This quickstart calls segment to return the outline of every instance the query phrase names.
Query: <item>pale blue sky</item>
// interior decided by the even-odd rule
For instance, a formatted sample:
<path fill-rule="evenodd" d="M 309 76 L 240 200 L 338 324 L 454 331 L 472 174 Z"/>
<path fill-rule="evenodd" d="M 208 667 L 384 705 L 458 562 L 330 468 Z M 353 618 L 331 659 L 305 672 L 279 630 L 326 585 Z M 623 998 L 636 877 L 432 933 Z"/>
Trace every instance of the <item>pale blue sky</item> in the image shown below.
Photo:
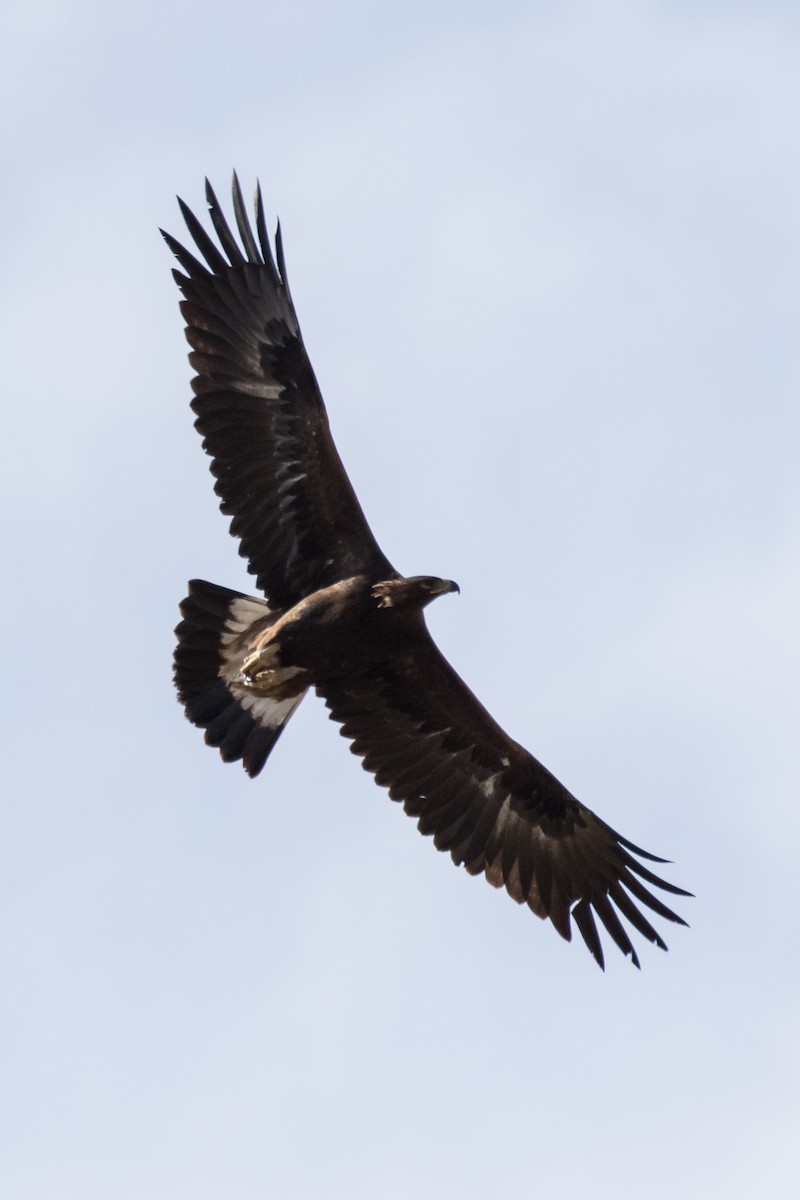
<path fill-rule="evenodd" d="M 16 5 L 0 49 L 5 239 L 0 259 L 6 437 L 3 473 L 6 673 L 1 885 L 0 1193 L 16 1200 L 395 1200 L 504 1195 L 715 1200 L 799 1194 L 800 940 L 797 929 L 799 568 L 800 18 L 796 5 L 716 3 L 139 4 L 53 3 Z M 182 236 L 175 192 L 202 213 L 204 174 L 225 194 L 233 165 L 248 191 L 260 175 L 272 218 L 280 212 L 294 297 L 342 456 L 382 547 L 401 570 L 455 577 L 463 590 L 429 612 L 442 649 L 504 726 L 625 837 L 675 860 L 667 876 L 698 894 L 679 906 L 693 928 L 666 930 L 670 954 L 643 947 L 641 974 L 610 949 L 604 976 L 585 951 L 449 863 L 364 773 L 313 698 L 301 707 L 260 779 L 223 764 L 182 717 L 169 683 L 172 631 L 187 577 L 251 587 L 216 501 L 190 411 L 186 348 L 161 225 Z"/>

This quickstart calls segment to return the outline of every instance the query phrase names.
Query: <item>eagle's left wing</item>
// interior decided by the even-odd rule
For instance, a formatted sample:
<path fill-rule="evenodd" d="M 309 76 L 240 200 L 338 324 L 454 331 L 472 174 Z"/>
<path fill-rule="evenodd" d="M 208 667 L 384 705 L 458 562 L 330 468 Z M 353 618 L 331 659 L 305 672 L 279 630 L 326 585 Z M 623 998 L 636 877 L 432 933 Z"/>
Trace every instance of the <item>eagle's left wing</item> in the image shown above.
<path fill-rule="evenodd" d="M 638 860 L 662 861 L 623 838 L 579 802 L 542 764 L 505 734 L 440 653 L 418 613 L 401 637 L 392 639 L 390 651 L 376 645 L 372 662 L 346 676 L 321 680 L 317 689 L 363 764 L 418 823 L 418 828 L 472 874 L 483 873 L 495 887 L 503 886 L 518 903 L 526 903 L 539 917 L 549 918 L 563 938 L 570 939 L 572 917 L 597 963 L 604 965 L 603 951 L 595 919 L 596 915 L 618 947 L 638 966 L 640 962 L 620 915 L 643 937 L 666 950 L 666 945 L 635 902 L 671 922 L 686 924 L 644 885 L 678 895 L 690 894 L 662 880 Z"/>

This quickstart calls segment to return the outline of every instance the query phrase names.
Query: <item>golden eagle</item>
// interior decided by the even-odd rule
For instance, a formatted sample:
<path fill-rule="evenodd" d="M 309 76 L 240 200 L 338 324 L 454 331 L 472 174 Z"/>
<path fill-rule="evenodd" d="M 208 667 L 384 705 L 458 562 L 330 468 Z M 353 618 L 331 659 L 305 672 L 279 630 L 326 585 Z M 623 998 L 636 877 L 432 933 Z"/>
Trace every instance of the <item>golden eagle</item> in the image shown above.
<path fill-rule="evenodd" d="M 575 799 L 547 769 L 502 730 L 440 653 L 426 627 L 422 609 L 441 594 L 459 590 L 454 582 L 429 576 L 402 577 L 379 549 L 332 441 L 323 400 L 304 346 L 289 289 L 279 224 L 272 256 L 260 188 L 255 191 L 255 235 L 234 173 L 233 205 L 240 241 L 234 235 L 208 182 L 206 194 L 216 242 L 180 199 L 182 215 L 205 265 L 166 232 L 164 236 L 184 271 L 175 271 L 194 371 L 192 408 L 231 529 L 266 601 L 196 579 L 190 584 L 176 632 L 175 683 L 187 715 L 226 761 L 241 760 L 248 774 L 257 776 L 291 715 L 311 687 L 321 696 L 361 763 L 451 859 L 550 920 L 563 938 L 570 940 L 572 917 L 597 963 L 605 965 L 595 914 L 621 951 L 640 964 L 621 916 L 648 941 L 667 949 L 638 904 L 672 922 L 686 924 L 644 885 L 687 896 L 638 861 L 664 862 L 627 841 Z"/>

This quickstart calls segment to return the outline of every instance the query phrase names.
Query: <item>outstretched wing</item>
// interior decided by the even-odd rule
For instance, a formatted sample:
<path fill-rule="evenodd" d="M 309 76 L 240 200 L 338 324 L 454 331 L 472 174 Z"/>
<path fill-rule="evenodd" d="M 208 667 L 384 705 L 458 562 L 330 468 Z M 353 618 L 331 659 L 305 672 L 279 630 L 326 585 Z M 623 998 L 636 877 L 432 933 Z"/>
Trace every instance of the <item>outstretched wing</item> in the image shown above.
<path fill-rule="evenodd" d="M 375 644 L 373 660 L 342 678 L 321 679 L 317 688 L 363 764 L 418 823 L 418 828 L 472 874 L 483 873 L 494 887 L 504 886 L 512 897 L 552 923 L 565 940 L 571 939 L 571 917 L 601 968 L 605 964 L 595 916 L 621 950 L 638 966 L 640 962 L 620 915 L 643 937 L 666 950 L 666 945 L 638 905 L 670 921 L 686 924 L 644 885 L 682 896 L 690 894 L 660 879 L 638 860 L 663 861 L 631 844 L 578 802 L 541 763 L 506 735 L 439 652 L 418 613 L 387 651 Z"/>
<path fill-rule="evenodd" d="M 200 262 L 169 234 L 162 233 L 184 269 L 173 274 L 185 298 L 181 303 L 195 376 L 193 380 L 195 423 L 210 456 L 222 511 L 232 517 L 231 532 L 241 539 L 240 552 L 273 605 L 285 608 L 316 589 L 359 573 L 387 579 L 397 575 L 376 543 L 334 445 L 320 391 L 304 346 L 287 283 L 279 226 L 276 235 L 277 267 L 269 245 L 260 187 L 255 194 L 256 238 L 247 217 L 238 180 L 233 174 L 233 205 L 241 246 L 232 232 L 207 181 L 206 196 L 219 247 L 184 203 L 179 202 L 187 227 L 207 265 Z"/>

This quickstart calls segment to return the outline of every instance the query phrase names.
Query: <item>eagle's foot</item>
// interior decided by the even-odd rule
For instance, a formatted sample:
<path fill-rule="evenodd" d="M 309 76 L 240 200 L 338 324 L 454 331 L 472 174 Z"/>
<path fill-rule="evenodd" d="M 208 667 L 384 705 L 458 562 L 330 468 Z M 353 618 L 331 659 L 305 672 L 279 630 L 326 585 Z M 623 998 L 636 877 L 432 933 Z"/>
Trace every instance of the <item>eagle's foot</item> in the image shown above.
<path fill-rule="evenodd" d="M 267 686 L 275 674 L 274 668 L 264 665 L 264 656 L 260 650 L 246 657 L 242 664 L 241 671 L 243 682 L 249 686 Z"/>

